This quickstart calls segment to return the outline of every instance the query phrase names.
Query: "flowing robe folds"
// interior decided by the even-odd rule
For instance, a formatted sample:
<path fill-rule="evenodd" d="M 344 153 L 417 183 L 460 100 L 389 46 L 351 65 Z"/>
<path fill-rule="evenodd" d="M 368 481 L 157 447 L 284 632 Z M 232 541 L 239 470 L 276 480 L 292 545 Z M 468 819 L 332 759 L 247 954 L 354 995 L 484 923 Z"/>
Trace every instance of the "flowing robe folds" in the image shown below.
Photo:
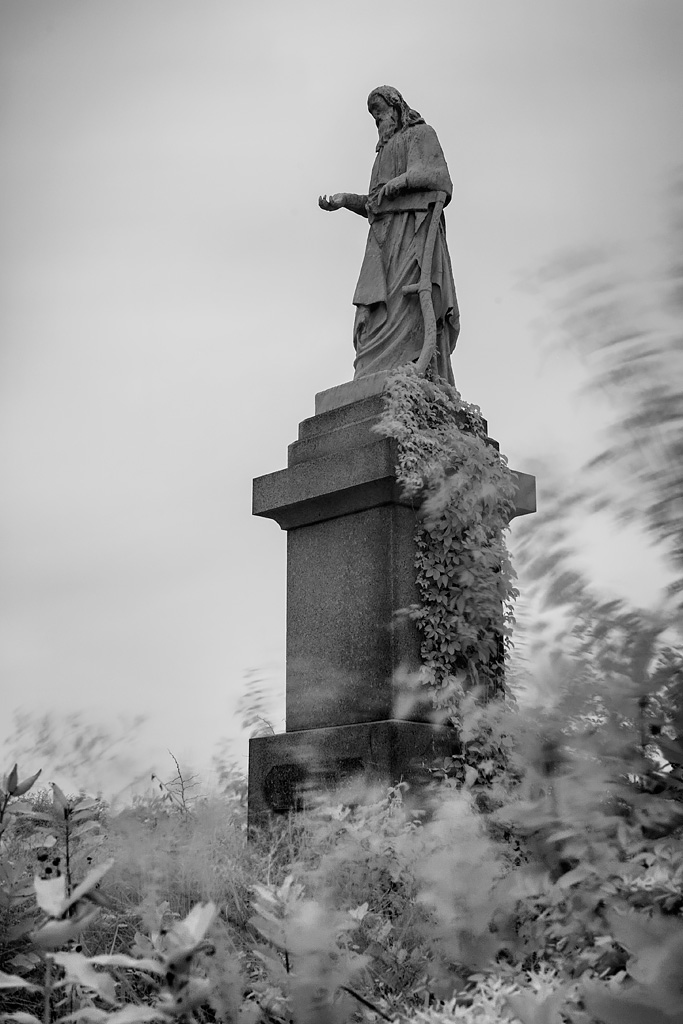
<path fill-rule="evenodd" d="M 353 302 L 357 306 L 354 327 L 355 379 L 377 371 L 394 368 L 419 357 L 424 339 L 424 327 L 418 294 L 403 295 L 402 287 L 419 282 L 426 238 L 434 202 L 434 191 L 443 191 L 450 202 L 453 184 L 435 131 L 423 123 L 398 132 L 379 146 L 372 172 L 366 208 L 370 226 L 365 254 Z M 437 361 L 440 376 L 452 383 L 453 375 L 450 360 L 459 332 L 459 314 L 451 264 L 446 242 L 445 222 L 442 214 L 436 238 L 431 269 L 432 295 L 437 323 Z M 377 197 L 382 186 L 392 179 L 406 175 L 406 191 L 378 204 Z"/>

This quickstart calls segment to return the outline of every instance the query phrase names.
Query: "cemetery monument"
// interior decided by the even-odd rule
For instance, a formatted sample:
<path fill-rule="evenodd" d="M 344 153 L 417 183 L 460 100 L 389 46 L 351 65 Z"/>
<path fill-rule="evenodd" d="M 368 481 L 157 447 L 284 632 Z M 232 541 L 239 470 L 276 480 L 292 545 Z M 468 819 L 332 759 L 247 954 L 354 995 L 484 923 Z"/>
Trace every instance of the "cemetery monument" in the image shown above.
<path fill-rule="evenodd" d="M 387 783 L 410 777 L 411 765 L 452 751 L 454 730 L 433 724 L 429 702 L 412 702 L 406 716 L 400 709 L 401 681 L 421 667 L 421 639 L 414 621 L 400 612 L 417 603 L 414 536 L 418 510 L 397 481 L 397 441 L 374 430 L 384 411 L 383 390 L 390 374 L 408 363 L 436 382 L 454 383 L 451 360 L 461 325 L 442 212 L 452 198 L 452 182 L 436 133 L 392 86 L 380 86 L 369 95 L 367 107 L 377 126 L 379 136 L 368 195 L 339 193 L 319 198 L 319 206 L 329 213 L 343 208 L 368 219 L 369 230 L 366 250 L 354 296 L 354 379 L 315 396 L 315 415 L 300 423 L 298 439 L 288 446 L 288 468 L 254 479 L 252 514 L 275 520 L 287 534 L 287 613 L 286 732 L 250 740 L 249 775 L 249 819 L 252 826 L 269 814 L 301 808 L 309 792 L 318 792 L 353 776 Z M 530 475 L 518 473 L 515 516 L 535 511 L 535 480 Z"/>

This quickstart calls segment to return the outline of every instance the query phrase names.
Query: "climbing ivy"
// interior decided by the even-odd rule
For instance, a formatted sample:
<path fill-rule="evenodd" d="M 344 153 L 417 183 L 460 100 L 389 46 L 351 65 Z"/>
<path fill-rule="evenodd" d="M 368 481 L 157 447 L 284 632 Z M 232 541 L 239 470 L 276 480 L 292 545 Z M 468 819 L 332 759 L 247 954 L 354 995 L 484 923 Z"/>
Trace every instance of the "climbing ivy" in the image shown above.
<path fill-rule="evenodd" d="M 452 705 L 454 693 L 478 689 L 486 698 L 504 693 L 504 655 L 511 642 L 512 606 L 517 593 L 513 586 L 514 574 L 504 540 L 514 506 L 515 481 L 505 459 L 488 438 L 479 408 L 464 401 L 454 386 L 418 377 L 411 364 L 392 373 L 384 390 L 385 408 L 377 430 L 397 441 L 397 481 L 419 509 L 416 530 L 416 570 L 420 604 L 409 610 L 421 633 L 422 682 L 431 688 L 436 707 Z"/>

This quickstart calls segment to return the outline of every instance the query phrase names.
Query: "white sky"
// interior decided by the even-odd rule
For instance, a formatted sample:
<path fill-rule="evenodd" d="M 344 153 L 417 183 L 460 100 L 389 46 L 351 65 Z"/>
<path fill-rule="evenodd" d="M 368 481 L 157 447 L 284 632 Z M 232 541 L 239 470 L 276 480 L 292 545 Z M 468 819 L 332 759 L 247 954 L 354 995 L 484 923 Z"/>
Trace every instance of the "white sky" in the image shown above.
<path fill-rule="evenodd" d="M 364 103 L 374 85 L 392 83 L 438 132 L 455 185 L 446 221 L 463 326 L 454 362 L 457 384 L 467 400 L 478 403 L 515 469 L 545 454 L 574 466 L 592 447 L 595 423 L 573 394 L 582 372 L 569 361 L 544 355 L 534 321 L 543 310 L 521 284 L 565 247 L 607 242 L 634 259 L 664 227 L 662 197 L 674 169 L 683 164 L 683 6 L 679 0 L 424 0 L 420 3 L 229 2 L 225 0 L 0 0 L 0 326 L 0 472 L 3 483 L 0 566 L 0 683 L 5 726 L 14 706 L 85 711 L 105 721 L 120 712 L 150 714 L 142 759 L 167 774 L 166 748 L 202 764 L 220 737 L 234 732 L 233 708 L 246 668 L 265 666 L 281 674 L 284 654 L 285 536 L 273 522 L 251 518 L 251 477 L 282 468 L 299 421 L 313 413 L 314 393 L 352 377 L 352 296 L 365 244 L 366 224 L 349 213 L 325 214 L 316 207 L 320 192 L 366 191 L 377 135 Z M 625 558 L 616 550 L 604 578 L 628 590 L 648 562 L 646 554 Z"/>

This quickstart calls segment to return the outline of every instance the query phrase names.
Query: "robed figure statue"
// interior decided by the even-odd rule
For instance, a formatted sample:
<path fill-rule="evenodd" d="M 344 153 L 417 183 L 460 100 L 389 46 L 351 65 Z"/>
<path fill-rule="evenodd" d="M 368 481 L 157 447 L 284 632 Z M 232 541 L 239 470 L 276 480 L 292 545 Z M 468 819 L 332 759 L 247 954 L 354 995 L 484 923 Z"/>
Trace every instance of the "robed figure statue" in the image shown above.
<path fill-rule="evenodd" d="M 459 314 L 442 209 L 451 199 L 452 185 L 445 159 L 435 132 L 392 86 L 381 86 L 371 92 L 367 106 L 377 125 L 379 137 L 368 196 L 343 193 L 319 197 L 320 208 L 330 211 L 345 208 L 368 218 L 370 227 L 364 259 L 353 299 L 356 310 L 353 339 L 356 353 L 354 379 L 420 359 L 425 337 L 425 317 L 418 294 L 423 267 L 431 275 L 431 300 L 436 331 L 435 362 L 438 375 L 452 384 L 454 380 L 450 357 L 455 347 L 459 331 Z M 436 209 L 437 223 L 429 230 Z"/>

